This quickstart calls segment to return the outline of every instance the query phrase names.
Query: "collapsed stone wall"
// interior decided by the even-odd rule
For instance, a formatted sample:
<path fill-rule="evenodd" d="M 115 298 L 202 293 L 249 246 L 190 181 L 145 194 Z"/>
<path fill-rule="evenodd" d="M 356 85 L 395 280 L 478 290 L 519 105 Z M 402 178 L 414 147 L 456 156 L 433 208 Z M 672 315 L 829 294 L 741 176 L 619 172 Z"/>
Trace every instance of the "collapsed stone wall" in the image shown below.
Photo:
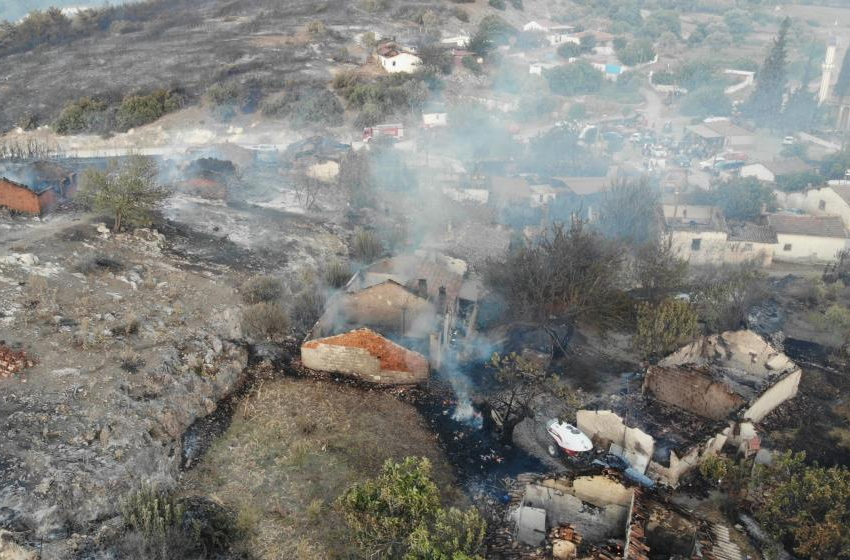
<path fill-rule="evenodd" d="M 731 390 L 726 384 L 712 378 L 708 372 L 686 367 L 668 368 L 653 366 L 647 370 L 642 391 L 651 393 L 658 400 L 709 419 L 718 420 L 725 419 L 746 404 L 743 398 Z"/>

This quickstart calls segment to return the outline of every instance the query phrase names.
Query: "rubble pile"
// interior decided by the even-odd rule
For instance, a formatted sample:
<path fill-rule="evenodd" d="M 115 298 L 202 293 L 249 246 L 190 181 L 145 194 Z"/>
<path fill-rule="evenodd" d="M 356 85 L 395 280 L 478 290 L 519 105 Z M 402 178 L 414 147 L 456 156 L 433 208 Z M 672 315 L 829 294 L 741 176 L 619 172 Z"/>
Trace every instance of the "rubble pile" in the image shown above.
<path fill-rule="evenodd" d="M 22 350 L 16 351 L 0 343 L 0 379 L 10 377 L 24 369 L 29 368 L 35 365 L 35 361 L 27 356 L 26 352 Z"/>

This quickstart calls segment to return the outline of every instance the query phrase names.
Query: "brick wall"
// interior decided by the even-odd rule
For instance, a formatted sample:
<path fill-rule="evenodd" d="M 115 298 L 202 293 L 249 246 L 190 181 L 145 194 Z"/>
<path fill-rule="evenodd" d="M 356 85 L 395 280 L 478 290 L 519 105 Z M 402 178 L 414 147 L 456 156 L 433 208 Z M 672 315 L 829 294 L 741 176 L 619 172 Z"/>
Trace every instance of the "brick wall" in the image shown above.
<path fill-rule="evenodd" d="M 433 328 L 435 316 L 432 304 L 401 286 L 392 282 L 386 282 L 346 296 L 342 305 L 343 313 L 351 322 L 385 332 L 402 333 L 402 327 L 404 335 L 418 338 L 427 336 Z"/>
<path fill-rule="evenodd" d="M 347 374 L 371 382 L 385 384 L 414 384 L 428 379 L 427 362 L 425 367 L 409 372 L 386 370 L 381 369 L 379 360 L 364 349 L 323 344 L 319 344 L 313 348 L 302 346 L 301 351 L 302 364 L 311 369 Z"/>
<path fill-rule="evenodd" d="M 36 214 L 41 214 L 41 208 L 38 196 L 27 188 L 16 183 L 0 178 L 0 207 L 5 207 L 15 211 Z"/>
<path fill-rule="evenodd" d="M 699 370 L 681 367 L 668 368 L 653 366 L 648 369 L 642 389 L 651 393 L 656 399 L 706 418 L 717 420 L 725 419 L 746 404 L 741 396 L 733 392 L 724 384 L 714 379 L 708 374 Z"/>
<path fill-rule="evenodd" d="M 55 192 L 51 189 L 42 192 L 37 196 L 41 213 L 46 212 L 50 210 L 56 206 L 57 202 L 57 197 Z"/>

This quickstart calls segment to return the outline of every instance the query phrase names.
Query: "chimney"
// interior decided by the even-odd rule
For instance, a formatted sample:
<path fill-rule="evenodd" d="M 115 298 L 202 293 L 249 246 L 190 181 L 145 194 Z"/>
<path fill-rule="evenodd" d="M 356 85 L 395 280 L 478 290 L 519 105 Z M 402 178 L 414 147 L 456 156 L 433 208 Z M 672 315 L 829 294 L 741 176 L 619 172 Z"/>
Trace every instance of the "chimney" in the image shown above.
<path fill-rule="evenodd" d="M 443 285 L 439 287 L 438 304 L 438 313 L 446 313 L 446 289 Z"/>
<path fill-rule="evenodd" d="M 427 280 L 424 278 L 420 278 L 418 281 L 418 295 L 426 300 L 428 296 L 427 287 Z"/>

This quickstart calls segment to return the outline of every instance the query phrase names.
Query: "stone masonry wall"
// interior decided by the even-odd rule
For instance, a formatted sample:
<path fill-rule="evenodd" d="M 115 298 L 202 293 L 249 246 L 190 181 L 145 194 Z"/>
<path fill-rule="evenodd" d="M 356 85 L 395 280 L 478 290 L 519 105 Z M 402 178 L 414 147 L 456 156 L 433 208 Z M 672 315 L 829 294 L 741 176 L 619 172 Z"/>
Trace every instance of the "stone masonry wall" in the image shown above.
<path fill-rule="evenodd" d="M 726 418 L 745 404 L 744 399 L 732 391 L 724 384 L 713 379 L 708 375 L 697 370 L 682 368 L 666 368 L 655 366 L 649 368 L 644 381 L 643 390 L 649 392 L 658 400 L 709 419 L 721 420 Z"/>

